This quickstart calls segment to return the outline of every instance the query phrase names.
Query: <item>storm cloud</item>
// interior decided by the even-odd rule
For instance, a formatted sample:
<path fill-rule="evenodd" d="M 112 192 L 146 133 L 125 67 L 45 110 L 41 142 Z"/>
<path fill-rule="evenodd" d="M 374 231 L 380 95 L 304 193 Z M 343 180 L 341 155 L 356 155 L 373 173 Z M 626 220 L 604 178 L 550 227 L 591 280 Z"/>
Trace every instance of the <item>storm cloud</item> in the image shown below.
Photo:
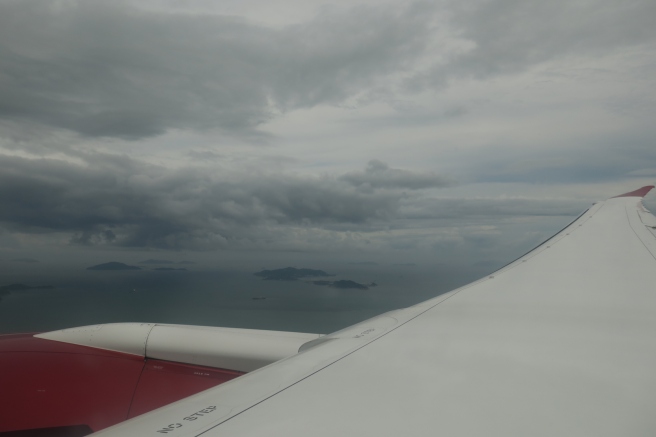
<path fill-rule="evenodd" d="M 652 1 L 549 2 L 508 0 L 481 1 L 465 6 L 459 3 L 438 6 L 422 1 L 391 7 L 358 6 L 341 11 L 327 11 L 306 22 L 276 28 L 233 16 L 211 14 L 205 15 L 143 9 L 131 2 L 11 0 L 0 3 L 0 118 L 67 129 L 88 137 L 113 137 L 133 140 L 165 133 L 172 129 L 217 130 L 243 136 L 262 136 L 257 127 L 291 110 L 324 104 L 339 105 L 352 98 L 394 101 L 400 84 L 414 84 L 416 90 L 464 77 L 484 77 L 514 73 L 548 60 L 581 54 L 588 56 L 605 55 L 615 49 L 652 43 L 656 38 L 652 20 L 656 7 Z"/>
<path fill-rule="evenodd" d="M 319 2 L 177 2 L 5 0 L 0 2 L 0 243 L 7 259 L 35 255 L 29 248 L 41 245 L 81 252 L 109 249 L 242 250 L 254 255 L 264 250 L 382 254 L 392 250 L 453 255 L 460 246 L 463 261 L 479 252 L 494 260 L 501 255 L 497 245 L 526 248 L 561 226 L 595 200 L 652 183 L 656 170 L 655 138 L 656 4 L 652 0 L 533 1 L 506 0 L 366 2 L 323 5 Z"/>
<path fill-rule="evenodd" d="M 383 189 L 373 193 L 364 193 L 338 177 L 325 176 L 312 177 L 281 173 L 247 176 L 232 172 L 216 174 L 214 170 L 185 168 L 172 170 L 146 164 L 124 156 L 100 154 L 83 155 L 84 165 L 53 159 L 29 159 L 17 157 L 6 157 L 0 161 L 0 222 L 8 229 L 28 233 L 66 232 L 71 233 L 70 243 L 87 245 L 112 244 L 122 246 L 141 247 L 209 249 L 237 244 L 242 239 L 253 239 L 253 229 L 267 227 L 334 225 L 342 225 L 353 228 L 372 222 L 390 220 L 396 216 L 402 198 L 407 196 L 397 190 Z M 422 179 L 422 175 L 390 168 L 379 162 L 389 172 L 400 171 L 405 180 Z"/>
<path fill-rule="evenodd" d="M 275 29 L 230 16 L 181 14 L 147 11 L 125 2 L 84 1 L 56 2 L 31 0 L 1 2 L 0 10 L 0 119 L 27 121 L 70 130 L 89 137 L 115 137 L 134 140 L 163 133 L 170 129 L 218 129 L 238 135 L 254 135 L 255 128 L 281 112 L 325 103 L 336 104 L 353 95 L 376 86 L 377 80 L 405 70 L 422 50 L 430 24 L 430 8 L 417 5 L 405 8 L 357 8 L 342 15 L 321 15 L 311 22 Z"/>

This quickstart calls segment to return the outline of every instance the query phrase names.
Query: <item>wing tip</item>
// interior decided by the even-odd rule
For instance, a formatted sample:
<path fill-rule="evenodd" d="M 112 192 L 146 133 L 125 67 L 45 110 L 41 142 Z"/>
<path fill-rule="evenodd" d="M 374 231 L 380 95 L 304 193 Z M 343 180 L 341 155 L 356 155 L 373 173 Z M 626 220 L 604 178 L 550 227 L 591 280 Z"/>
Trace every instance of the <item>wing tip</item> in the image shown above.
<path fill-rule="evenodd" d="M 612 197 L 614 198 L 627 197 L 642 197 L 646 196 L 649 192 L 650 190 L 654 188 L 654 185 L 647 185 L 649 186 L 644 186 L 636 190 L 629 192 L 616 196 Z"/>

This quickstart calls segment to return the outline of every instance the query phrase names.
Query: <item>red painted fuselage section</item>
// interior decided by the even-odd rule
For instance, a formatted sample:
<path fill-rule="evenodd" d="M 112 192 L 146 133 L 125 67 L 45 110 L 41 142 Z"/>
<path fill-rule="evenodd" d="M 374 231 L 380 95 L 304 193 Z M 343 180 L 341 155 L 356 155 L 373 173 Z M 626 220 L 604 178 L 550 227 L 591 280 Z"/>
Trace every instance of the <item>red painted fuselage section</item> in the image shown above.
<path fill-rule="evenodd" d="M 30 334 L 0 335 L 0 432 L 20 430 L 86 425 L 92 430 L 96 431 L 225 382 L 242 374 L 241 372 L 147 359 L 140 356 L 35 338 Z"/>

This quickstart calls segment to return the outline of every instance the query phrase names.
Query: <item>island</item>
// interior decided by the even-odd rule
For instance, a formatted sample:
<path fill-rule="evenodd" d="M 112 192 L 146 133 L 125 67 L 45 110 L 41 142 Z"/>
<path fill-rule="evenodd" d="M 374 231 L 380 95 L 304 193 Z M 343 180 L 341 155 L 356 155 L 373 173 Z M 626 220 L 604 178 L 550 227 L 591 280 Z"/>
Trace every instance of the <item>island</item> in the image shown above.
<path fill-rule="evenodd" d="M 159 271 L 185 271 L 188 269 L 184 268 L 180 268 L 164 267 L 159 267 L 152 270 Z"/>
<path fill-rule="evenodd" d="M 0 286 L 0 291 L 7 291 L 9 292 L 14 291 L 20 291 L 32 289 L 54 289 L 55 287 L 51 285 L 31 286 L 23 284 L 10 284 L 12 285 Z"/>
<path fill-rule="evenodd" d="M 86 269 L 89 270 L 115 271 L 124 270 L 141 270 L 141 268 L 136 266 L 131 266 L 123 263 L 117 262 L 109 262 L 89 267 Z"/>
<path fill-rule="evenodd" d="M 3 295 L 4 296 L 9 294 L 13 291 L 20 291 L 36 289 L 54 289 L 55 287 L 51 285 L 30 286 L 25 284 L 11 284 L 4 286 L 0 286 L 0 301 Z"/>
<path fill-rule="evenodd" d="M 319 270 L 303 268 L 299 269 L 290 267 L 272 270 L 264 270 L 254 273 L 255 276 L 261 277 L 265 280 L 290 281 L 295 281 L 302 278 L 315 277 L 330 277 L 335 275 L 329 274 L 322 270 Z M 329 280 L 320 279 L 318 280 L 306 281 L 306 283 L 321 286 L 325 286 L 342 289 L 356 289 L 367 290 L 371 287 L 377 287 L 376 283 L 372 282 L 368 285 L 363 284 L 350 280 L 337 280 L 333 281 Z"/>
<path fill-rule="evenodd" d="M 255 276 L 261 277 L 265 280 L 294 281 L 306 277 L 324 277 L 335 276 L 324 272 L 326 271 L 303 268 L 299 269 L 290 267 L 272 270 L 264 270 L 254 273 Z"/>
<path fill-rule="evenodd" d="M 378 284 L 373 283 L 369 286 L 362 284 L 356 282 L 351 280 L 341 280 L 333 281 L 319 280 L 317 281 L 310 281 L 315 285 L 323 286 L 327 286 L 335 288 L 346 289 L 355 289 L 368 290 L 370 286 L 375 286 Z"/>

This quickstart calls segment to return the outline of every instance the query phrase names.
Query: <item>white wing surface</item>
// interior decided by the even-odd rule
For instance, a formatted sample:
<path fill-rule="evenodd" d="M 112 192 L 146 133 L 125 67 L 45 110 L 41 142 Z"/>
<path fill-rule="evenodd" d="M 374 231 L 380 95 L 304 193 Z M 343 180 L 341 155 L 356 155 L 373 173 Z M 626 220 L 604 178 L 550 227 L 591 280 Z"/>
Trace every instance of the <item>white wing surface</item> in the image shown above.
<path fill-rule="evenodd" d="M 314 436 L 363 435 L 394 436 L 434 435 L 457 436 L 656 436 L 656 220 L 639 203 L 647 188 L 598 203 L 549 241 L 489 277 L 412 307 L 388 313 L 307 344 L 300 353 L 209 390 L 102 431 L 102 436 Z"/>

